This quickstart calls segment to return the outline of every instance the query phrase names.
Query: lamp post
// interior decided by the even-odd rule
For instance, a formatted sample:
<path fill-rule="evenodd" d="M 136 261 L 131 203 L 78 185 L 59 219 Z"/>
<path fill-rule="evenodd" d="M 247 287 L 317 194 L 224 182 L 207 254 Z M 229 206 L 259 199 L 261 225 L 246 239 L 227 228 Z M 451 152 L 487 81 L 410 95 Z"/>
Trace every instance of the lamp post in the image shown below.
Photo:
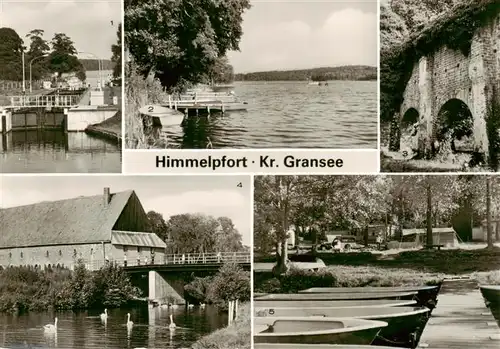
<path fill-rule="evenodd" d="M 22 54 L 22 74 L 23 82 L 22 87 L 23 93 L 24 95 L 26 91 L 25 80 L 25 56 L 24 49 L 23 47 Z"/>
<path fill-rule="evenodd" d="M 32 63 L 36 60 L 43 57 L 45 57 L 48 55 L 43 55 L 36 57 L 30 60 L 29 65 L 29 81 L 30 95 L 32 92 Z"/>
<path fill-rule="evenodd" d="M 101 70 L 102 68 L 101 59 L 96 56 L 95 54 L 87 52 L 79 51 L 77 52 L 81 54 L 86 54 L 91 56 L 98 60 L 98 64 L 99 78 L 99 88 L 102 89 L 102 81 Z"/>

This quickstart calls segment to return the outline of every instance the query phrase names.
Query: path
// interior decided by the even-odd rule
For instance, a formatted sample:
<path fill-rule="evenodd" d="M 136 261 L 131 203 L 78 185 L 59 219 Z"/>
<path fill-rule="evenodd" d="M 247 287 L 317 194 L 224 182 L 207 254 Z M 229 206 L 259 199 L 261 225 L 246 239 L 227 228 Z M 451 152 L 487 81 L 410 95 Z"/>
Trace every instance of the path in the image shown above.
<path fill-rule="evenodd" d="M 484 301 L 476 282 L 469 279 L 460 279 L 458 280 L 446 279 L 443 283 L 439 294 L 437 307 L 433 311 L 432 315 L 427 324 L 421 337 L 418 348 L 441 349 L 448 349 L 475 348 L 486 349 L 493 348 L 498 349 L 500 346 L 500 330 L 490 311 L 485 305 Z"/>

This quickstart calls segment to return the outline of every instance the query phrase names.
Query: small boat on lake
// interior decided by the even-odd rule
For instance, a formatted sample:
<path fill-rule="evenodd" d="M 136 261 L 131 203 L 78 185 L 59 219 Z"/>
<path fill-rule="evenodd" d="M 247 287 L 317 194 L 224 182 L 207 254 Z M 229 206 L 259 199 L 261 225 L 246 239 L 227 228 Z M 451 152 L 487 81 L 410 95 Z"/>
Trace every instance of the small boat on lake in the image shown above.
<path fill-rule="evenodd" d="M 263 317 L 267 316 L 278 317 L 295 317 L 352 318 L 381 321 L 385 322 L 389 325 L 381 329 L 375 340 L 377 345 L 391 345 L 397 342 L 401 347 L 414 348 L 417 344 L 416 339 L 420 338 L 420 336 L 427 322 L 430 310 L 424 307 L 369 307 L 367 308 L 280 308 L 266 309 L 256 308 L 255 313 L 256 317 Z"/>
<path fill-rule="evenodd" d="M 417 291 L 409 291 L 405 292 L 381 292 L 359 293 L 351 293 L 347 292 L 341 293 L 329 293 L 313 294 L 315 293 L 307 294 L 300 293 L 288 294 L 269 294 L 257 297 L 258 301 L 271 301 L 278 300 L 291 301 L 314 300 L 320 300 L 324 301 L 329 300 L 353 300 L 398 299 L 412 299 L 417 295 Z"/>
<path fill-rule="evenodd" d="M 398 347 L 375 346 L 367 345 L 351 345 L 345 344 L 347 345 L 337 344 L 294 344 L 293 347 L 295 349 L 403 349 Z M 253 347 L 255 349 L 291 349 L 290 344 L 268 343 L 255 343 Z"/>
<path fill-rule="evenodd" d="M 297 343 L 312 344 L 371 344 L 381 329 L 387 326 L 386 322 L 360 319 L 349 319 L 302 317 L 258 317 L 254 319 L 254 343 L 284 343 L 293 344 Z M 295 346 L 289 346 L 290 349 Z"/>
<path fill-rule="evenodd" d="M 412 300 L 388 300 L 384 299 L 370 300 L 303 300 L 291 302 L 286 300 L 283 301 L 279 300 L 266 300 L 262 301 L 258 298 L 254 300 L 254 308 L 294 308 L 298 307 L 303 308 L 346 308 L 346 307 L 353 308 L 380 307 L 388 307 L 411 306 L 416 305 L 418 301 Z"/>

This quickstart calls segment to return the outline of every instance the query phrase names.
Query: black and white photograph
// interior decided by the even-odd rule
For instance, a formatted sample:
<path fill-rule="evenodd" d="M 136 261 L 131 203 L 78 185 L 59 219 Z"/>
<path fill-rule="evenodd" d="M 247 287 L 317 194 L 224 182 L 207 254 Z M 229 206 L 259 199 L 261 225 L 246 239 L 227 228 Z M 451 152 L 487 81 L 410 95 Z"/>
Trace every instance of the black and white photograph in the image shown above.
<path fill-rule="evenodd" d="M 129 149 L 186 149 L 299 148 L 378 149 L 378 88 L 377 81 L 378 41 L 377 0 L 310 1 L 270 0 L 226 0 L 222 1 L 184 0 L 171 1 L 125 0 L 124 36 L 126 101 L 125 134 L 125 147 Z"/>
<path fill-rule="evenodd" d="M 254 180 L 253 331 L 254 349 L 301 348 L 305 349 L 418 348 L 498 348 L 500 341 L 500 180 L 497 176 L 475 175 L 367 175 L 333 176 L 256 176 Z"/>
<path fill-rule="evenodd" d="M 0 181 L 0 348 L 62 348 L 66 349 L 181 348 L 199 349 L 214 348 L 251 349 L 250 289 L 252 197 L 250 176 L 59 176 L 5 176 Z"/>
<path fill-rule="evenodd" d="M 500 8 L 498 0 L 453 0 L 445 1 L 423 0 L 381 0 L 380 21 L 380 76 L 381 172 L 497 172 L 499 168 L 500 136 L 500 34 Z"/>
<path fill-rule="evenodd" d="M 122 0 L 58 0 L 20 1 L 0 0 L 0 173 L 121 173 L 122 121 L 122 29 Z"/>

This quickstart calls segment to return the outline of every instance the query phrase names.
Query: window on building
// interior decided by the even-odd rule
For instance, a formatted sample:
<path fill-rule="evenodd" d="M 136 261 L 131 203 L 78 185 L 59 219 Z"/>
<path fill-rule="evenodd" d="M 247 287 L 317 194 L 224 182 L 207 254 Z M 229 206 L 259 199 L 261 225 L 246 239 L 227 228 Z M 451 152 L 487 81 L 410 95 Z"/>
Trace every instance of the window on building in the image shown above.
<path fill-rule="evenodd" d="M 91 248 L 90 253 L 92 256 L 93 254 L 93 248 Z"/>
<path fill-rule="evenodd" d="M 137 252 L 140 253 L 141 251 L 141 247 L 139 246 L 137 246 Z"/>
<path fill-rule="evenodd" d="M 59 250 L 59 256 L 62 256 L 62 250 Z"/>
<path fill-rule="evenodd" d="M 128 251 L 128 248 L 125 244 L 123 247 L 123 251 L 126 252 Z"/>
<path fill-rule="evenodd" d="M 46 257 L 49 257 L 49 251 L 46 251 Z"/>
<path fill-rule="evenodd" d="M 9 252 L 9 258 L 12 258 L 12 252 Z"/>
<path fill-rule="evenodd" d="M 23 252 L 21 252 L 20 255 L 21 258 L 23 258 Z"/>
<path fill-rule="evenodd" d="M 75 248 L 73 252 L 73 257 L 77 257 L 77 251 Z"/>

